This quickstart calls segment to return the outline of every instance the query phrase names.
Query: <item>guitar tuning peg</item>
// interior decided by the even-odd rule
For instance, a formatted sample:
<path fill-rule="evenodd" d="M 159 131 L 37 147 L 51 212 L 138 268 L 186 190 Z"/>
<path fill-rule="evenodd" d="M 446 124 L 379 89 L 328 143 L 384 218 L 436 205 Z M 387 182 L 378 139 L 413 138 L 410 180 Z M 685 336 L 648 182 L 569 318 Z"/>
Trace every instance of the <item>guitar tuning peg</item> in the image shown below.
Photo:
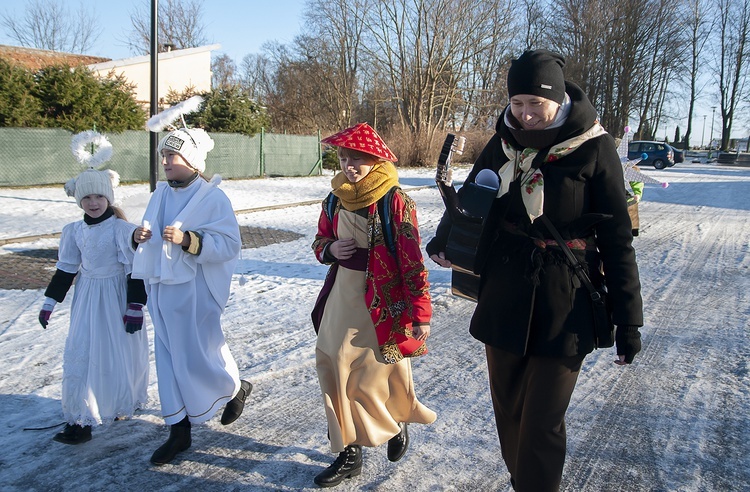
<path fill-rule="evenodd" d="M 457 138 L 456 144 L 456 148 L 455 152 L 459 154 L 462 154 L 464 149 L 466 139 L 464 139 L 466 138 L 462 136 Z"/>

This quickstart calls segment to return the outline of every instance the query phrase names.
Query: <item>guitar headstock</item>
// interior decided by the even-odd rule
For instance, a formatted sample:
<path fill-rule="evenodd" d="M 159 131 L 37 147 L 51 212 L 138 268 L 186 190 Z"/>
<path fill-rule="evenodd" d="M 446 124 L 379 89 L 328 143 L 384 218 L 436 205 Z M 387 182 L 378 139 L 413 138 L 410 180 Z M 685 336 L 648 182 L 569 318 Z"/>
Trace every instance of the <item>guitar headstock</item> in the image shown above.
<path fill-rule="evenodd" d="M 452 176 L 451 161 L 453 153 L 462 154 L 465 146 L 465 137 L 457 137 L 456 135 L 448 133 L 447 135 L 440 153 L 437 165 L 436 174 L 436 182 L 451 186 L 452 182 Z"/>

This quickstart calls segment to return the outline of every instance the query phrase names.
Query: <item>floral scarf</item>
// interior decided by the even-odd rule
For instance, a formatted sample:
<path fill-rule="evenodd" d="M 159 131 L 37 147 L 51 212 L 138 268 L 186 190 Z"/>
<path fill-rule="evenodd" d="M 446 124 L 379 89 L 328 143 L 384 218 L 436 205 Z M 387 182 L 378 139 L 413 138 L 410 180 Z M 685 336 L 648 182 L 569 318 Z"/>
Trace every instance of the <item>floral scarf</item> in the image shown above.
<path fill-rule="evenodd" d="M 540 149 L 527 147 L 520 152 L 509 144 L 506 140 L 502 140 L 502 148 L 509 161 L 502 166 L 498 172 L 500 181 L 497 198 L 507 193 L 511 182 L 517 179 L 521 179 L 522 199 L 531 222 L 543 214 L 544 198 L 544 183 L 543 174 L 540 168 L 532 165 Z M 572 152 L 585 142 L 591 139 L 598 137 L 607 133 L 599 123 L 595 122 L 591 128 L 582 134 L 552 146 L 548 153 L 544 158 L 542 162 L 553 162 Z"/>
<path fill-rule="evenodd" d="M 376 202 L 382 197 L 394 186 L 399 186 L 397 171 L 393 163 L 386 161 L 379 161 L 362 180 L 356 183 L 350 182 L 343 171 L 339 173 L 331 180 L 332 193 L 339 198 L 343 207 L 349 211 L 359 210 Z"/>

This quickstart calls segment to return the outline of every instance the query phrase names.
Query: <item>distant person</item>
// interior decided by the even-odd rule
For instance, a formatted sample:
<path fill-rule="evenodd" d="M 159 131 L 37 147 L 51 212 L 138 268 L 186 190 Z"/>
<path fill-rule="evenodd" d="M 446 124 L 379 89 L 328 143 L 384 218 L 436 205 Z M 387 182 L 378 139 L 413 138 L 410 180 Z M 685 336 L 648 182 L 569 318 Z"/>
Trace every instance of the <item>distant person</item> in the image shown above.
<path fill-rule="evenodd" d="M 631 220 L 632 234 L 634 237 L 639 235 L 639 214 L 638 205 L 642 198 L 645 185 L 644 181 L 627 181 L 628 188 L 626 190 L 626 197 L 629 216 Z M 640 172 L 640 169 L 634 165 L 632 167 L 635 171 Z"/>
<path fill-rule="evenodd" d="M 77 276 L 71 309 L 69 330 L 63 356 L 62 405 L 66 424 L 64 429 L 53 437 L 55 441 L 67 444 L 80 444 L 92 439 L 92 426 L 130 417 L 147 403 L 147 390 L 149 377 L 148 342 L 143 325 L 143 305 L 147 299 L 142 280 L 130 279 L 134 250 L 131 238 L 136 226 L 128 222 L 120 209 L 114 206 L 114 189 L 120 178 L 114 171 L 99 171 L 94 168 L 111 156 L 111 144 L 100 134 L 91 131 L 77 134 L 73 141 L 74 155 L 89 168 L 65 184 L 65 190 L 84 211 L 83 219 L 66 225 L 61 233 L 56 271 L 45 291 L 46 298 L 39 314 L 39 322 L 46 329 L 56 303 L 62 302 Z M 94 143 L 98 148 L 94 155 L 84 148 Z"/>
<path fill-rule="evenodd" d="M 599 268 L 602 263 L 616 328 L 617 365 L 629 365 L 641 348 L 639 328 L 643 323 L 640 285 L 623 183 L 623 171 L 613 138 L 600 126 L 594 107 L 581 89 L 563 78 L 564 57 L 546 50 L 527 51 L 511 63 L 507 78 L 509 103 L 496 124 L 496 133 L 482 151 L 465 181 L 471 184 L 481 170 L 490 169 L 497 173 L 501 184 L 486 220 L 477 255 L 480 282 L 478 302 L 470 324 L 470 333 L 485 345 L 493 405 L 503 457 L 514 489 L 521 492 L 559 491 L 566 453 L 565 415 L 585 356 L 595 349 L 595 322 L 591 297 L 551 231 L 556 230 L 597 287 L 604 281 Z M 443 266 L 452 266 L 445 254 L 451 223 L 446 213 L 426 249 L 432 260 Z"/>
<path fill-rule="evenodd" d="M 219 188 L 220 177 L 216 176 L 209 182 L 203 175 L 207 153 L 214 147 L 214 142 L 203 129 L 183 128 L 170 131 L 160 142 L 158 148 L 167 181 L 158 183 L 143 217 L 143 226 L 136 229 L 135 240 L 138 244 L 132 276 L 144 279 L 148 295 L 148 307 L 155 331 L 154 343 L 158 385 L 163 417 L 170 428 L 169 439 L 152 454 L 151 462 L 156 465 L 166 464 L 191 446 L 191 425 L 206 422 L 226 403 L 220 422 L 227 426 L 241 415 L 252 386 L 248 381 L 240 380 L 238 367 L 226 344 L 220 320 L 229 296 L 231 280 L 241 247 L 239 227 L 229 199 Z M 180 105 L 164 111 L 180 111 Z"/>
<path fill-rule="evenodd" d="M 430 424 L 436 419 L 436 414 L 417 400 L 414 388 L 410 358 L 426 354 L 432 310 L 428 279 L 421 252 L 415 203 L 399 187 L 395 156 L 369 124 L 362 123 L 325 138 L 321 142 L 336 146 L 341 170 L 332 180 L 332 191 L 324 201 L 313 246 L 316 257 L 321 263 L 332 265 L 313 312 L 313 323 L 318 335 L 316 347 L 316 366 L 328 424 L 327 429 L 332 451 L 339 454 L 333 463 L 315 477 L 314 482 L 321 487 L 331 487 L 360 474 L 363 460 L 362 446 L 375 447 L 387 442 L 387 458 L 394 463 L 405 455 L 409 444 L 407 423 Z"/>

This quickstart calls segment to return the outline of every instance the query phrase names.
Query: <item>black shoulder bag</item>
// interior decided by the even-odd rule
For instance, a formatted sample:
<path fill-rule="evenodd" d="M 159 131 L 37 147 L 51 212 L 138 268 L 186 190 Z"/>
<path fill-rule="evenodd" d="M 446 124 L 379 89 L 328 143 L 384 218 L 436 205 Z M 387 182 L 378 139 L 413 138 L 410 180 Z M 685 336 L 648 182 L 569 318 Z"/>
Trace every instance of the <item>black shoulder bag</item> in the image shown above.
<path fill-rule="evenodd" d="M 569 264 L 574 270 L 579 279 L 589 292 L 590 296 L 594 321 L 594 339 L 596 348 L 604 348 L 611 347 L 615 344 L 614 329 L 611 313 L 607 301 L 607 292 L 604 286 L 598 289 L 593 285 L 583 265 L 574 255 L 550 220 L 543 214 L 540 219 L 550 232 L 565 255 Z"/>

